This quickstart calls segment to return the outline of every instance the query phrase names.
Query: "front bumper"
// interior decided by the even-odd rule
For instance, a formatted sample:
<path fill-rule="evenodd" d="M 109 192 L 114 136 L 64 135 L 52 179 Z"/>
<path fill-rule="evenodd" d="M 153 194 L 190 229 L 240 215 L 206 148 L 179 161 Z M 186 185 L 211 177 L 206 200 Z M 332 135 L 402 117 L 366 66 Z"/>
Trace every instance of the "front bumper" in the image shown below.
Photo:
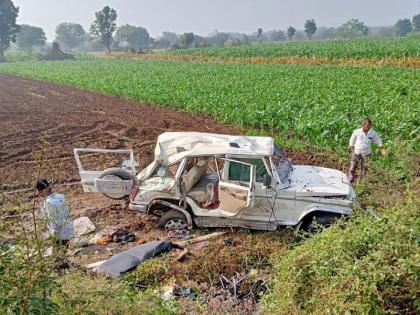
<path fill-rule="evenodd" d="M 357 197 L 355 192 L 352 186 L 350 186 L 350 191 L 348 197 L 348 199 L 354 203 L 356 202 L 356 197 Z"/>

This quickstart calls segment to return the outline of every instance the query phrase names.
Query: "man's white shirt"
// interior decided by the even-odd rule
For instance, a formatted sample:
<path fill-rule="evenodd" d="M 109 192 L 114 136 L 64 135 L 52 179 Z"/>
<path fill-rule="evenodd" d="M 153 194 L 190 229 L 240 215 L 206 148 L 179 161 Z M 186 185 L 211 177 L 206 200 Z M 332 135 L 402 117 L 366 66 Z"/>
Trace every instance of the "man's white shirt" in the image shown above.
<path fill-rule="evenodd" d="M 360 154 L 364 156 L 371 154 L 371 146 L 372 142 L 376 144 L 380 147 L 384 146 L 383 145 L 381 140 L 378 134 L 372 129 L 370 129 L 366 134 L 363 130 L 363 128 L 359 128 L 359 129 L 354 130 L 349 142 L 349 146 L 354 148 L 354 153 L 359 155 Z"/>

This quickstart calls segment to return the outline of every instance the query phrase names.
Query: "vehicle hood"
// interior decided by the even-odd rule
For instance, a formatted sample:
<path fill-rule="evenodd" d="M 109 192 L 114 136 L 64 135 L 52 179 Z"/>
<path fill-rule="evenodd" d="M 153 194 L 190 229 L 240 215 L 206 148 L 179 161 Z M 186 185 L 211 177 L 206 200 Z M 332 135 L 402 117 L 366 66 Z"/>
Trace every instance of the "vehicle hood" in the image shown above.
<path fill-rule="evenodd" d="M 293 166 L 293 170 L 290 175 L 291 184 L 288 189 L 296 191 L 296 196 L 338 196 L 349 195 L 351 192 L 351 186 L 346 175 L 342 172 L 334 169 L 311 166 L 300 165 L 296 166 Z"/>

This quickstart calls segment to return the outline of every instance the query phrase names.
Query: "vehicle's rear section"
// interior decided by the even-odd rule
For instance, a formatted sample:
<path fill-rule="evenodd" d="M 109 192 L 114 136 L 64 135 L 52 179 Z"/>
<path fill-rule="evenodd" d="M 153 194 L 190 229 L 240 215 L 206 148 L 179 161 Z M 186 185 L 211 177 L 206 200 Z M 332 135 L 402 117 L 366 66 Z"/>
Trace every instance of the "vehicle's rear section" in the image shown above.
<path fill-rule="evenodd" d="M 137 162 L 134 159 L 134 153 L 132 149 L 116 150 L 85 148 L 75 148 L 74 153 L 80 176 L 84 192 L 102 193 L 109 198 L 114 199 L 122 199 L 126 198 L 132 194 L 133 187 L 135 187 L 135 179 Z"/>

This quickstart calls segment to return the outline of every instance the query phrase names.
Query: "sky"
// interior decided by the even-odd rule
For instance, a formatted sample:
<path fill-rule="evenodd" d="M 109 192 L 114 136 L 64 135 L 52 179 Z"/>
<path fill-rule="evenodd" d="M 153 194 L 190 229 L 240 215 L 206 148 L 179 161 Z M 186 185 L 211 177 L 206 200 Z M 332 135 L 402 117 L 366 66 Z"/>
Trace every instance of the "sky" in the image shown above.
<path fill-rule="evenodd" d="M 337 26 L 352 18 L 357 18 L 369 26 L 393 25 L 399 18 L 410 18 L 420 12 L 420 0 L 259 0 L 110 0 L 106 1 L 100 0 L 12 0 L 20 9 L 18 21 L 21 24 L 28 24 L 42 27 L 46 33 L 48 40 L 52 41 L 55 36 L 55 27 L 62 22 L 73 22 L 80 23 L 88 32 L 90 25 L 94 19 L 94 12 L 99 10 L 108 5 L 116 10 L 118 15 L 117 25 L 128 24 L 146 27 L 152 37 L 157 37 L 164 31 L 172 31 L 177 33 L 192 32 L 202 35 L 207 35 L 215 31 L 224 32 L 241 32 L 250 33 L 255 32 L 260 27 L 264 30 L 280 29 L 284 30 L 291 25 L 301 30 L 306 19 L 314 18 L 319 26 Z"/>

